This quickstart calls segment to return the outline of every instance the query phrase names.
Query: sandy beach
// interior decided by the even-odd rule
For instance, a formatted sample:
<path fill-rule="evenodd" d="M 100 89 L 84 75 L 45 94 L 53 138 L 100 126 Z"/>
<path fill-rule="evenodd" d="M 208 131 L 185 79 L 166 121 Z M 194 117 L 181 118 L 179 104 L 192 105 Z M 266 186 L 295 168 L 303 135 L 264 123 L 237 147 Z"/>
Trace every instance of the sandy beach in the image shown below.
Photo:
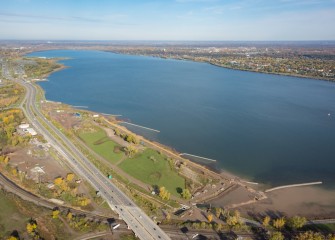
<path fill-rule="evenodd" d="M 258 216 L 265 215 L 269 215 L 273 217 L 282 215 L 287 216 L 301 215 L 312 219 L 333 218 L 335 217 L 335 190 L 327 190 L 320 187 L 312 186 L 303 186 L 305 187 L 288 188 L 266 193 L 267 199 L 251 204 L 250 204 L 236 208 L 241 211 L 243 215 L 254 215 Z M 240 188 L 238 190 L 226 196 L 210 201 L 215 206 L 225 207 L 233 202 L 242 202 L 248 199 L 248 196 Z"/>

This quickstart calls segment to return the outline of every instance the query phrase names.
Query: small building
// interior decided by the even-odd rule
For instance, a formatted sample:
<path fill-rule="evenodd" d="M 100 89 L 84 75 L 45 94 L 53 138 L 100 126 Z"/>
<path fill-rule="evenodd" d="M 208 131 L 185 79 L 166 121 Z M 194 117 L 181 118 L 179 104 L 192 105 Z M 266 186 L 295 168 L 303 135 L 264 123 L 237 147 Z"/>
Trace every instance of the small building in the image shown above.
<path fill-rule="evenodd" d="M 98 118 L 99 116 L 99 114 L 95 114 L 94 113 L 93 118 Z"/>
<path fill-rule="evenodd" d="M 26 129 L 29 134 L 33 136 L 37 135 L 37 132 L 32 128 L 28 128 Z"/>
<path fill-rule="evenodd" d="M 19 129 L 28 129 L 30 125 L 25 123 L 24 123 L 20 125 L 19 124 Z"/>

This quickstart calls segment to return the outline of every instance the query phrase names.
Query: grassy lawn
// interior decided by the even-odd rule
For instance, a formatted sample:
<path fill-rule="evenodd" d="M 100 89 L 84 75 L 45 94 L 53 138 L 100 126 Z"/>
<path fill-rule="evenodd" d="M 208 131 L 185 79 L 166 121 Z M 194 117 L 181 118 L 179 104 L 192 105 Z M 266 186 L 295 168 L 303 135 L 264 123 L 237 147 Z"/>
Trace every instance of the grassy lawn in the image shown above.
<path fill-rule="evenodd" d="M 170 168 L 169 164 L 164 155 L 160 155 L 157 151 L 150 149 L 146 149 L 143 153 L 139 154 L 133 158 L 124 160 L 119 166 L 122 169 L 129 174 L 145 183 L 152 185 L 164 186 L 170 193 L 176 196 L 179 196 L 179 193 L 177 192 L 177 188 L 185 188 L 185 180 L 181 177 L 174 171 Z"/>
<path fill-rule="evenodd" d="M 26 224 L 29 219 L 29 217 L 24 215 L 19 212 L 19 210 L 14 202 L 9 199 L 1 192 L 0 195 L 0 224 L 1 228 L 0 233 L 0 239 L 4 239 L 2 238 L 10 235 L 13 230 L 17 230 L 17 231 L 21 232 L 25 231 Z"/>
<path fill-rule="evenodd" d="M 122 158 L 123 154 L 122 152 L 118 153 L 114 153 L 114 146 L 120 146 L 108 138 L 105 132 L 101 129 L 97 130 L 99 131 L 94 132 L 80 133 L 80 138 L 94 151 L 101 156 L 108 160 L 112 163 L 114 164 Z"/>

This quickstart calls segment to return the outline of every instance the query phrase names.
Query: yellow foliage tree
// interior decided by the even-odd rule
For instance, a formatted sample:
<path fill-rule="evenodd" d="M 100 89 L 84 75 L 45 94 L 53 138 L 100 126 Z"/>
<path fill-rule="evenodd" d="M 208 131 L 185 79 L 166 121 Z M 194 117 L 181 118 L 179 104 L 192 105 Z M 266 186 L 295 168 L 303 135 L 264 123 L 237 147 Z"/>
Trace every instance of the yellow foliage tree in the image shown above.
<path fill-rule="evenodd" d="M 13 168 L 11 171 L 12 175 L 16 177 L 18 174 L 18 172 L 16 168 Z"/>
<path fill-rule="evenodd" d="M 265 216 L 262 222 L 262 225 L 265 227 L 269 226 L 271 219 L 269 216 Z"/>
<path fill-rule="evenodd" d="M 208 221 L 211 222 L 212 222 L 213 218 L 213 215 L 212 214 L 208 214 L 207 217 Z"/>
<path fill-rule="evenodd" d="M 286 222 L 285 218 L 281 217 L 283 218 L 280 218 L 273 220 L 273 227 L 275 227 L 277 229 L 282 229 L 284 226 Z"/>
<path fill-rule="evenodd" d="M 169 200 L 170 198 L 170 193 L 165 189 L 166 188 L 162 186 L 162 187 L 159 188 L 159 196 L 164 200 Z"/>
<path fill-rule="evenodd" d="M 68 220 L 72 220 L 73 214 L 69 211 L 66 217 L 67 217 Z"/>
<path fill-rule="evenodd" d="M 31 221 L 27 223 L 26 228 L 27 232 L 31 235 L 36 231 L 37 225 L 35 221 L 31 220 Z"/>
<path fill-rule="evenodd" d="M 54 180 L 54 184 L 58 186 L 61 186 L 63 182 L 63 178 L 59 177 Z"/>
<path fill-rule="evenodd" d="M 66 179 L 68 182 L 72 182 L 75 176 L 73 173 L 68 173 L 66 177 Z"/>
<path fill-rule="evenodd" d="M 10 160 L 8 156 L 5 156 L 4 161 L 5 165 L 7 165 L 9 161 Z"/>
<path fill-rule="evenodd" d="M 14 236 L 10 236 L 10 237 L 6 239 L 8 240 L 18 240 L 18 238 Z"/>
<path fill-rule="evenodd" d="M 52 212 L 52 218 L 54 219 L 58 219 L 60 211 L 58 209 L 54 209 Z"/>
<path fill-rule="evenodd" d="M 82 206 L 86 206 L 90 203 L 90 199 L 83 197 L 83 198 L 79 200 L 79 205 Z"/>

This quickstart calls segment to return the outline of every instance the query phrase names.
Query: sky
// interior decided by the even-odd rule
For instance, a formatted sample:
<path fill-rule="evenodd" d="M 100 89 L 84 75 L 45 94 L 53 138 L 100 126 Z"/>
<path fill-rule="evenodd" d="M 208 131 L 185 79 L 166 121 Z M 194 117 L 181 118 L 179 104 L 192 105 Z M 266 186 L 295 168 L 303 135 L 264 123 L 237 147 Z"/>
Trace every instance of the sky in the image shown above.
<path fill-rule="evenodd" d="M 318 40 L 335 40 L 335 0 L 155 0 L 28 0 L 0 0 L 0 39 L 39 40 L 155 40 L 196 41 L 265 41 Z"/>

